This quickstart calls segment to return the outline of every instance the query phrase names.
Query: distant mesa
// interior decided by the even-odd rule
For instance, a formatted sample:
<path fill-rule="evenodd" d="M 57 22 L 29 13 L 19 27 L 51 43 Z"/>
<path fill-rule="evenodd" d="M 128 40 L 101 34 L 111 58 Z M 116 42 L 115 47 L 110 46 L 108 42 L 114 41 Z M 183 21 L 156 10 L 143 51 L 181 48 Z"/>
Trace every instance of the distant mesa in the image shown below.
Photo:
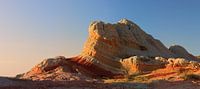
<path fill-rule="evenodd" d="M 199 61 L 199 59 L 186 51 L 183 47 L 177 45 L 175 46 L 171 46 L 169 49 L 162 44 L 162 42 L 154 38 L 150 35 L 143 31 L 138 25 L 131 21 L 126 19 L 122 19 L 114 24 L 109 23 L 105 23 L 101 21 L 95 21 L 90 24 L 89 29 L 89 35 L 87 40 L 82 51 L 78 56 L 70 58 L 60 57 L 53 58 L 47 59 L 43 61 L 37 65 L 28 72 L 17 76 L 21 79 L 42 80 L 80 80 L 98 78 L 121 78 L 128 74 L 133 74 L 137 72 L 152 71 L 161 68 L 165 68 L 169 63 L 174 64 L 170 62 L 175 62 L 176 59 L 181 58 L 185 60 L 192 61 Z M 172 57 L 175 60 L 167 60 Z"/>

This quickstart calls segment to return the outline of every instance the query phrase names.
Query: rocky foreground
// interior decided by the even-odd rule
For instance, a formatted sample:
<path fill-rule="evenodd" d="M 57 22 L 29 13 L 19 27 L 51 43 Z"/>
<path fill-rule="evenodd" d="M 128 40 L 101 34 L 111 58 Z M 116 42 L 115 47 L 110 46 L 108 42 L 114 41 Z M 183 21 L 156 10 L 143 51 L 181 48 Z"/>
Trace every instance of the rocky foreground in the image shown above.
<path fill-rule="evenodd" d="M 189 80 L 185 81 L 170 81 L 162 80 L 154 81 L 150 83 L 144 83 L 126 82 L 118 82 L 110 83 L 100 82 L 82 81 L 39 81 L 23 80 L 19 80 L 11 78 L 0 78 L 0 89 L 200 89 L 199 87 L 200 85 L 200 81 L 193 81 Z"/>
<path fill-rule="evenodd" d="M 89 27 L 89 36 L 87 40 L 81 53 L 77 56 L 70 58 L 66 58 L 62 56 L 46 59 L 34 67 L 26 73 L 20 74 L 15 77 L 17 78 L 0 78 L 0 88 L 7 89 L 73 89 L 105 89 L 109 88 L 114 89 L 200 89 L 200 66 L 199 59 L 191 54 L 184 48 L 178 45 L 171 46 L 169 49 L 163 45 L 160 41 L 154 38 L 150 35 L 144 32 L 139 26 L 132 22 L 126 19 L 123 19 L 118 22 L 114 24 L 106 23 L 99 21 L 92 22 Z"/>

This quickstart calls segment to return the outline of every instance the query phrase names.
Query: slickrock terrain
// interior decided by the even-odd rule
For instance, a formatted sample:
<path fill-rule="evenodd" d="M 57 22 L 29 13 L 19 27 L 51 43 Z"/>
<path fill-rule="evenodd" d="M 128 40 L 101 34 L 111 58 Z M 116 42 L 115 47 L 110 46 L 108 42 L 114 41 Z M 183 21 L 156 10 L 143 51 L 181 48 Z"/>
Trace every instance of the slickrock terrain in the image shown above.
<path fill-rule="evenodd" d="M 199 59 L 191 54 L 184 48 L 178 45 L 172 46 L 169 49 L 163 45 L 160 41 L 154 38 L 150 35 L 144 32 L 139 26 L 132 22 L 126 19 L 123 19 L 118 22 L 114 24 L 106 23 L 99 21 L 95 21 L 90 24 L 89 29 L 89 35 L 87 40 L 81 53 L 77 56 L 70 58 L 66 58 L 62 56 L 46 59 L 34 67 L 26 73 L 20 74 L 16 76 L 17 79 L 4 78 L 0 79 L 0 83 L 5 81 L 5 83 L 0 84 L 0 88 L 9 89 L 15 88 L 20 89 L 24 89 L 28 88 L 33 89 L 62 89 L 66 88 L 75 89 L 105 89 L 109 88 L 114 89 L 176 89 L 200 89 L 200 66 Z M 37 86 L 38 83 L 41 86 Z M 28 87 L 29 84 L 32 87 Z"/>

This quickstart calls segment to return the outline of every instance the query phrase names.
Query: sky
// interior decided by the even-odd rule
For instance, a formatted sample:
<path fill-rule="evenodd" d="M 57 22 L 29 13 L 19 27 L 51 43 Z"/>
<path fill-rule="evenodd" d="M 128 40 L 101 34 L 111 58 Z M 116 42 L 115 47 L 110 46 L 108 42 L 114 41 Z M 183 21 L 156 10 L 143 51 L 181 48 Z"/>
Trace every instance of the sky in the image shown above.
<path fill-rule="evenodd" d="M 87 38 L 88 32 L 88 27 L 91 21 L 99 20 L 111 23 L 115 23 L 121 19 L 124 18 L 131 20 L 137 24 L 145 31 L 150 34 L 157 39 L 161 40 L 167 47 L 177 44 L 184 46 L 188 51 L 195 55 L 200 55 L 200 41 L 198 40 L 200 37 L 200 0 L 0 0 L 0 76 L 14 76 L 17 74 L 23 73 L 29 70 L 35 65 L 39 63 L 44 59 L 58 56 L 62 55 L 63 56 L 70 57 L 78 55 L 81 51 L 83 47 L 83 45 Z"/>

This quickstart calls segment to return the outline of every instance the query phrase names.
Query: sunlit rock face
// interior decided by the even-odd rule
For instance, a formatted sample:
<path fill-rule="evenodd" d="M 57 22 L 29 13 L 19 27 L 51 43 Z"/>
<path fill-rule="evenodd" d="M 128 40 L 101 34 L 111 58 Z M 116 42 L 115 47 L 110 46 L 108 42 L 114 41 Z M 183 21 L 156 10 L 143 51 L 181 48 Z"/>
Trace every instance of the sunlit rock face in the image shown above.
<path fill-rule="evenodd" d="M 87 57 L 89 57 L 88 56 L 93 58 L 100 63 L 114 69 L 119 68 L 122 66 L 119 62 L 120 59 L 127 58 L 135 55 L 140 56 L 145 56 L 154 57 L 158 56 L 170 58 L 168 57 L 174 57 L 174 54 L 167 49 L 159 40 L 155 39 L 150 35 L 144 32 L 139 26 L 132 22 L 126 19 L 123 19 L 118 22 L 114 24 L 106 23 L 99 21 L 92 22 L 89 27 L 89 36 L 86 43 L 85 42 L 84 48 L 80 56 Z"/>
<path fill-rule="evenodd" d="M 114 24 L 106 23 L 100 21 L 91 23 L 90 27 L 89 28 L 89 36 L 87 41 L 84 47 L 83 51 L 81 55 L 93 56 L 94 57 L 99 59 L 112 60 L 117 60 L 120 58 L 124 58 L 129 57 L 134 55 L 145 56 L 150 56 L 154 57 L 157 56 L 168 57 L 172 57 L 174 56 L 159 40 L 155 39 L 150 35 L 144 32 L 139 26 L 132 22 L 126 19 L 123 19 L 118 22 L 119 23 Z"/>
<path fill-rule="evenodd" d="M 196 61 L 196 58 L 185 50 L 182 46 L 173 46 L 168 49 L 158 40 L 153 38 L 152 36 L 144 32 L 139 26 L 132 22 L 126 19 L 123 19 L 118 22 L 114 24 L 106 23 L 99 21 L 92 22 L 89 27 L 89 35 L 87 40 L 82 51 L 78 56 L 70 58 L 60 57 L 53 58 L 47 59 L 43 61 L 37 65 L 28 72 L 24 74 L 17 76 L 22 79 L 43 80 L 83 80 L 93 78 L 120 78 L 126 75 L 130 75 L 138 72 L 142 72 L 151 71 L 161 68 L 166 67 L 167 64 L 175 65 L 179 63 L 185 62 L 185 59 L 192 61 Z M 181 58 L 185 58 L 184 61 L 178 61 L 179 56 Z M 175 58 L 172 60 L 167 61 L 170 58 Z"/>
<path fill-rule="evenodd" d="M 125 70 L 126 70 L 127 75 L 132 75 L 137 73 L 141 73 L 149 71 L 152 71 L 157 69 L 164 68 L 168 63 L 167 59 L 161 57 L 157 57 L 153 58 L 141 56 L 132 56 L 132 57 L 124 59 L 121 59 L 120 62 Z"/>

